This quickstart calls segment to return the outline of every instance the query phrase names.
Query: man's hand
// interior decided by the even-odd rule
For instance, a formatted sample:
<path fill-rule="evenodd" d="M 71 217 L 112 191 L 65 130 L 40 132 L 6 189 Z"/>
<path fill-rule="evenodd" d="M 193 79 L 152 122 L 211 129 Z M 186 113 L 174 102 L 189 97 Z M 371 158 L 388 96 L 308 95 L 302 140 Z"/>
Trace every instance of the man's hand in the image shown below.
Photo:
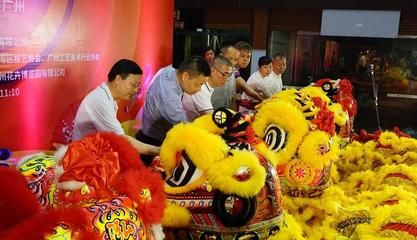
<path fill-rule="evenodd" d="M 51 146 L 55 149 L 53 150 L 57 150 L 66 145 L 64 144 L 55 142 L 51 144 L 53 145 Z"/>
<path fill-rule="evenodd" d="M 136 149 L 139 154 L 149 155 L 153 156 L 158 155 L 160 151 L 160 147 L 155 146 L 148 144 L 146 144 L 128 135 L 122 135 L 125 139 L 130 142 L 135 149 Z"/>
<path fill-rule="evenodd" d="M 236 79 L 236 88 L 239 89 L 243 89 L 241 90 L 247 94 L 247 95 L 252 97 L 256 99 L 257 100 L 262 101 L 263 99 L 263 93 L 259 92 L 256 91 L 252 88 L 245 82 L 243 78 L 240 77 Z"/>
<path fill-rule="evenodd" d="M 256 91 L 257 95 L 255 98 L 260 101 L 264 100 L 265 99 L 263 93 L 260 91 Z"/>

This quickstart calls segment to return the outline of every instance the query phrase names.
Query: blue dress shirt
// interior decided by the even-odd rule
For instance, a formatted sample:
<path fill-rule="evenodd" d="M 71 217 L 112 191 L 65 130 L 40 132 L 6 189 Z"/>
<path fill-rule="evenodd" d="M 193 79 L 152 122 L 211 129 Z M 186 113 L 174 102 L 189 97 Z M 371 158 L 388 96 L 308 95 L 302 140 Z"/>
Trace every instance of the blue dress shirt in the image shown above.
<path fill-rule="evenodd" d="M 167 132 L 171 129 L 173 125 L 179 122 L 186 122 L 187 120 L 186 114 L 182 107 L 181 99 L 184 92 L 183 92 L 176 75 L 176 70 L 170 65 L 159 70 L 154 77 L 151 85 L 147 93 L 142 111 L 141 131 L 147 136 L 162 142 L 165 138 Z"/>

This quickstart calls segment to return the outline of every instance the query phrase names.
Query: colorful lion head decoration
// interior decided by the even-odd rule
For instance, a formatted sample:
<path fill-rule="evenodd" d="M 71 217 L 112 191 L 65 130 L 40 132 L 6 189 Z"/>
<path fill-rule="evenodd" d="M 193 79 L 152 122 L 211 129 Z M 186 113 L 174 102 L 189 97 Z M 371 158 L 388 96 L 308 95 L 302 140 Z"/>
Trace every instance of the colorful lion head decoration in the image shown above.
<path fill-rule="evenodd" d="M 352 136 L 353 132 L 353 124 L 354 118 L 357 113 L 357 104 L 355 99 L 353 95 L 353 87 L 351 83 L 348 79 L 339 79 L 335 80 L 329 79 L 320 79 L 309 87 L 317 89 L 321 92 L 327 95 L 333 106 L 331 107 L 338 117 L 339 119 L 335 121 L 338 127 L 338 134 L 344 142 L 341 144 L 344 146 L 349 142 Z M 343 122 L 340 120 L 344 119 Z"/>
<path fill-rule="evenodd" d="M 287 90 L 276 95 L 270 100 L 263 102 L 253 117 L 253 121 L 252 126 L 257 136 L 264 140 L 276 157 L 278 161 L 278 170 L 284 192 L 288 195 L 294 197 L 317 197 L 321 195 L 324 189 L 328 187 L 330 178 L 330 172 L 333 161 L 337 160 L 338 150 L 338 142 L 335 132 L 335 122 L 334 113 L 328 109 L 326 101 L 318 97 L 311 98 L 310 95 L 298 90 Z"/>
<path fill-rule="evenodd" d="M 336 130 L 339 119 L 342 126 L 347 120 L 347 114 L 343 115 L 331 108 L 333 103 L 320 89 L 309 87 L 304 89 L 296 90 L 292 89 L 281 92 L 259 105 L 257 111 L 253 116 L 252 126 L 257 136 L 261 138 L 275 155 L 278 161 L 277 168 L 284 194 L 284 207 L 296 220 L 309 240 L 315 230 L 328 220 L 327 215 L 331 214 L 334 218 L 333 222 L 350 218 L 335 218 L 340 211 L 325 209 L 321 200 L 325 197 L 327 203 L 337 204 L 327 198 L 326 190 L 330 187 L 332 175 L 335 171 L 334 162 L 338 160 L 339 148 L 339 142 Z M 338 235 L 337 230 L 333 228 L 334 237 Z M 322 237 L 317 234 L 313 237 Z M 343 199 L 343 193 L 339 199 Z"/>
<path fill-rule="evenodd" d="M 355 116 L 357 112 L 357 104 L 355 99 L 353 95 L 353 87 L 351 83 L 348 79 L 340 79 L 336 80 L 328 79 L 320 79 L 313 84 L 313 86 L 319 87 L 333 102 L 338 103 L 342 105 L 344 110 L 346 110 L 351 118 Z"/>
<path fill-rule="evenodd" d="M 38 200 L 39 198 L 32 193 L 34 189 L 28 189 L 26 178 L 17 169 L 6 167 L 0 167 L 0 179 L 3 183 L 0 188 L 0 210 L 2 214 L 0 216 L 0 234 L 2 239 L 9 239 L 22 240 L 26 239 L 41 240 L 45 239 L 52 240 L 64 239 L 81 240 L 91 239 L 92 240 L 99 239 L 95 233 L 86 213 L 84 209 L 76 207 L 57 209 L 43 209 Z"/>
<path fill-rule="evenodd" d="M 163 239 L 162 229 L 160 225 L 163 215 L 166 201 L 163 186 L 163 181 L 160 174 L 144 167 L 136 151 L 123 137 L 110 133 L 98 133 L 86 137 L 67 146 L 58 151 L 53 157 L 43 154 L 37 154 L 25 157 L 20 160 L 16 167 L 26 179 L 27 185 L 32 194 L 36 198 L 42 209 L 49 211 L 66 211 L 66 209 L 76 209 L 81 218 L 85 219 L 84 226 L 94 234 L 89 239 L 121 239 L 128 240 L 151 239 Z M 46 239 L 57 239 L 56 236 L 63 236 L 67 239 L 78 239 L 73 233 L 69 225 L 58 221 L 53 231 L 44 233 Z"/>
<path fill-rule="evenodd" d="M 276 168 L 276 158 L 261 139 L 257 138 L 254 131 L 251 127 L 249 117 L 225 108 L 216 110 L 212 115 L 202 116 L 189 124 L 178 124 L 169 131 L 161 147 L 161 163 L 166 172 L 165 189 L 170 206 L 166 210 L 164 221 L 167 238 L 188 239 L 264 239 L 275 234 L 282 226 L 284 217 L 283 213 L 280 184 Z"/>

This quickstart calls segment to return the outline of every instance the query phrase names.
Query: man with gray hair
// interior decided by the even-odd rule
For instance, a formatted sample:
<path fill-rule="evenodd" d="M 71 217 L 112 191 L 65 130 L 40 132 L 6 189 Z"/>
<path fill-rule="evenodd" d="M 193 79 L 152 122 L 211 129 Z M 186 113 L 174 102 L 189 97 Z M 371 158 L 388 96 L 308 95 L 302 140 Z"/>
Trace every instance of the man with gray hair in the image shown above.
<path fill-rule="evenodd" d="M 282 75 L 286 69 L 286 56 L 282 53 L 275 53 L 272 59 L 272 72 L 269 76 L 269 85 L 268 92 L 265 93 L 266 97 L 270 97 L 275 94 L 281 91 L 282 91 L 283 86 Z"/>
<path fill-rule="evenodd" d="M 232 109 L 237 110 L 236 101 L 236 93 L 238 89 L 240 89 L 247 94 L 252 97 L 258 100 L 262 101 L 262 94 L 257 92 L 247 85 L 244 79 L 240 77 L 236 78 L 234 74 L 229 77 L 229 78 L 226 84 L 223 86 L 215 89 L 211 99 L 214 110 L 221 107 L 224 107 Z M 236 71 L 236 67 L 238 60 L 239 55 L 239 51 L 235 47 L 230 45 L 227 45 L 221 48 L 221 55 L 227 58 L 234 66 L 234 70 Z"/>
<path fill-rule="evenodd" d="M 211 102 L 211 97 L 213 93 L 215 88 L 224 86 L 230 77 L 233 73 L 233 64 L 225 57 L 221 55 L 217 55 L 214 59 L 211 66 L 211 76 L 206 83 L 202 86 L 200 91 L 193 95 L 191 95 L 184 93 L 182 101 L 183 107 L 186 113 L 188 120 L 191 121 L 200 116 L 206 114 L 213 113 L 213 106 Z"/>

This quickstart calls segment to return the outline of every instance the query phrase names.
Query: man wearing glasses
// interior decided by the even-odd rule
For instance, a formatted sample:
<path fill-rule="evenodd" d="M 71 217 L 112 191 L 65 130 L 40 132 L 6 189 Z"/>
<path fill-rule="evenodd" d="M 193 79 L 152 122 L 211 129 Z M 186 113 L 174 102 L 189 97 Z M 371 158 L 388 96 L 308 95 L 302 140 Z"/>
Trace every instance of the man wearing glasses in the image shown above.
<path fill-rule="evenodd" d="M 239 77 L 236 78 L 234 74 L 233 74 L 224 86 L 216 88 L 213 93 L 211 99 L 214 110 L 221 107 L 224 107 L 232 109 L 237 110 L 236 101 L 236 91 L 241 90 L 250 96 L 261 101 L 262 99 L 262 95 L 254 90 L 247 84 L 243 78 Z M 221 48 L 221 55 L 227 58 L 233 65 L 235 71 L 237 71 L 236 67 L 238 60 L 239 54 L 239 50 L 234 47 L 235 46 L 227 45 Z"/>
<path fill-rule="evenodd" d="M 187 120 L 191 121 L 200 116 L 206 114 L 213 112 L 213 107 L 211 101 L 211 97 L 215 88 L 224 86 L 229 78 L 233 73 L 233 66 L 231 62 L 225 57 L 221 55 L 215 57 L 211 66 L 211 76 L 208 80 L 202 87 L 200 91 L 193 95 L 190 95 L 186 93 L 183 95 L 182 104 L 187 116 Z"/>

